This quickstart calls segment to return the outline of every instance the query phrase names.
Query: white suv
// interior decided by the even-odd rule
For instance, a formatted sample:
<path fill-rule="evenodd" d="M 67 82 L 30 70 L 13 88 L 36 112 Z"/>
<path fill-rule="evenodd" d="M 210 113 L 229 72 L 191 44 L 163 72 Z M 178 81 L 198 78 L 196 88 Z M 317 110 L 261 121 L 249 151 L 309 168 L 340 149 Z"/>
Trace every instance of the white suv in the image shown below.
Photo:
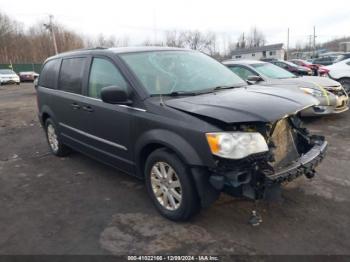
<path fill-rule="evenodd" d="M 347 59 L 346 59 L 326 67 L 329 71 L 329 75 L 332 79 L 336 80 L 341 83 L 347 93 L 350 94 L 350 58 L 349 58 Z"/>
<path fill-rule="evenodd" d="M 1 85 L 9 83 L 14 83 L 18 85 L 20 84 L 20 79 L 18 75 L 12 70 L 8 69 L 0 69 L 0 85 Z"/>

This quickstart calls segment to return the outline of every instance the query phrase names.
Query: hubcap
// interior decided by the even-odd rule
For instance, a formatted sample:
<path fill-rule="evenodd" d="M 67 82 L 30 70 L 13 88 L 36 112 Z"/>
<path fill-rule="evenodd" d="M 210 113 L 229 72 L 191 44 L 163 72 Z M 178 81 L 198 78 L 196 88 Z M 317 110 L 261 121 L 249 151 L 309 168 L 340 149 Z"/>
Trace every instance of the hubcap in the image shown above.
<path fill-rule="evenodd" d="M 174 169 L 168 164 L 164 162 L 156 162 L 153 166 L 151 170 L 151 184 L 153 192 L 157 199 L 160 204 L 164 207 L 169 210 L 174 210 L 178 209 L 181 203 L 182 197 L 182 190 L 181 186 L 180 181 Z"/>
<path fill-rule="evenodd" d="M 54 128 L 50 123 L 47 128 L 47 132 L 49 144 L 51 148 L 54 152 L 57 152 L 58 150 L 58 142 L 56 133 Z"/>

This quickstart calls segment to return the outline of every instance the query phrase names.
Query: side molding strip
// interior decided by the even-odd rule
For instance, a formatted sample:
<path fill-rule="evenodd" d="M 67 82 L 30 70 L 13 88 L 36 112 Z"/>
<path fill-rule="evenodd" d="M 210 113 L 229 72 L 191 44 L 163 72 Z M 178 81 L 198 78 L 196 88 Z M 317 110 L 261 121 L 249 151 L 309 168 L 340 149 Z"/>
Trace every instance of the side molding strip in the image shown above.
<path fill-rule="evenodd" d="M 60 125 L 71 130 L 83 135 L 101 142 L 118 148 L 123 150 L 127 151 L 127 148 L 124 146 L 113 142 L 96 136 L 90 134 L 80 130 L 72 127 L 68 125 L 61 123 L 58 124 Z"/>

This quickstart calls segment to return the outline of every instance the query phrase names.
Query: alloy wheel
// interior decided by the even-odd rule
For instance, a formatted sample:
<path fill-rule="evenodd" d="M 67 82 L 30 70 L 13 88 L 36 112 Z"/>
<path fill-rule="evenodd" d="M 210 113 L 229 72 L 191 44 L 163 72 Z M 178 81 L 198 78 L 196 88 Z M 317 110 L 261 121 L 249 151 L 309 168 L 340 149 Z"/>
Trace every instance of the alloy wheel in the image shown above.
<path fill-rule="evenodd" d="M 54 152 L 57 152 L 59 147 L 58 145 L 58 141 L 56 133 L 54 128 L 50 123 L 47 127 L 47 131 L 48 141 L 51 148 Z"/>
<path fill-rule="evenodd" d="M 161 205 L 168 210 L 174 211 L 180 207 L 182 198 L 182 189 L 180 181 L 178 176 L 176 172 L 170 165 L 165 162 L 157 162 L 152 166 L 150 175 L 151 177 L 151 184 L 153 192 L 156 198 Z"/>

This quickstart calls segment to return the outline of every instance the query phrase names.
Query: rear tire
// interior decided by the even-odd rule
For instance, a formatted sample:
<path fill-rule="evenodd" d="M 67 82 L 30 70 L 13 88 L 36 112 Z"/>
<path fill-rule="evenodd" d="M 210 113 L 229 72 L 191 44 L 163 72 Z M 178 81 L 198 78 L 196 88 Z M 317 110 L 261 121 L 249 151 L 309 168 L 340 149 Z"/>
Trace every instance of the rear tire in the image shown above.
<path fill-rule="evenodd" d="M 199 212 L 200 208 L 200 201 L 190 172 L 187 167 L 176 155 L 176 154 L 166 149 L 158 149 L 151 153 L 146 162 L 145 169 L 145 179 L 148 192 L 155 206 L 162 215 L 167 218 L 174 221 L 185 221 L 189 219 Z"/>
<path fill-rule="evenodd" d="M 60 141 L 60 137 L 59 137 L 55 123 L 49 118 L 48 118 L 45 123 L 45 128 L 47 140 L 51 151 L 54 155 L 61 157 L 67 156 L 71 151 L 70 148 L 69 148 Z"/>

